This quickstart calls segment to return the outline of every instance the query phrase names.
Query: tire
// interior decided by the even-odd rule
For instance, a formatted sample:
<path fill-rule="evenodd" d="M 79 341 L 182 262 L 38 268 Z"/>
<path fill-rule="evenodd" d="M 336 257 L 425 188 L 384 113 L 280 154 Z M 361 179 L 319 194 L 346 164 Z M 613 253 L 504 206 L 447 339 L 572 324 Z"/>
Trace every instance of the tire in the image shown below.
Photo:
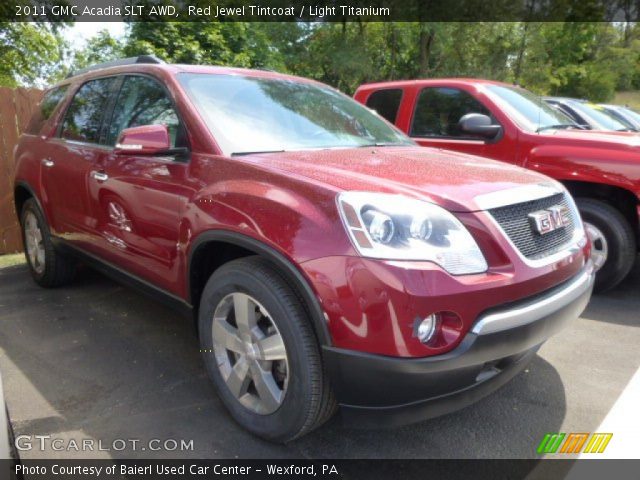
<path fill-rule="evenodd" d="M 587 198 L 578 198 L 576 202 L 592 242 L 592 250 L 602 251 L 603 245 L 606 252 L 606 260 L 597 272 L 594 289 L 595 292 L 602 293 L 615 287 L 628 275 L 634 265 L 637 253 L 636 246 L 636 240 L 632 226 L 618 209 L 603 201 Z M 594 235 L 590 226 L 596 227 L 595 235 L 602 234 L 606 244 L 599 240 L 595 242 L 593 241 Z"/>
<path fill-rule="evenodd" d="M 36 201 L 32 198 L 25 202 L 21 214 L 21 224 L 25 254 L 31 275 L 37 284 L 43 287 L 50 288 L 61 286 L 67 284 L 72 281 L 75 275 L 76 266 L 74 261 L 64 256 L 57 251 L 52 243 L 50 231 L 45 218 Z M 34 225 L 39 233 L 38 246 L 41 250 L 41 255 L 34 255 L 30 253 L 35 246 L 30 240 L 30 229 Z"/>
<path fill-rule="evenodd" d="M 235 420 L 243 427 L 258 436 L 271 441 L 284 443 L 305 435 L 329 419 L 336 410 L 336 405 L 321 358 L 320 349 L 311 323 L 301 301 L 274 267 L 267 261 L 259 257 L 247 257 L 224 264 L 209 279 L 204 289 L 199 308 L 199 332 L 201 348 L 207 369 L 221 399 Z M 248 297 L 250 306 L 245 310 L 251 318 L 258 318 L 258 338 L 262 335 L 280 336 L 285 350 L 285 359 L 262 362 L 266 355 L 261 347 L 247 347 L 247 343 L 260 342 L 254 338 L 255 329 L 250 330 L 251 340 L 247 337 L 242 314 L 236 315 L 236 304 L 242 309 Z M 271 386 L 276 385 L 281 389 L 279 400 L 273 401 L 278 395 L 262 395 L 266 381 L 255 382 L 255 378 L 264 378 L 265 371 L 271 372 L 273 381 L 269 380 Z M 233 378 L 232 370 L 244 371 L 243 357 L 250 366 L 243 382 L 236 381 L 242 373 Z M 233 336 L 227 336 L 227 330 L 222 334 L 220 325 L 227 329 L 230 322 L 237 327 Z M 227 349 L 229 338 L 233 346 L 239 353 Z M 280 349 L 273 357 L 282 358 Z M 258 390 L 258 384 L 262 384 L 262 390 Z M 287 375 L 283 381 L 283 370 Z"/>

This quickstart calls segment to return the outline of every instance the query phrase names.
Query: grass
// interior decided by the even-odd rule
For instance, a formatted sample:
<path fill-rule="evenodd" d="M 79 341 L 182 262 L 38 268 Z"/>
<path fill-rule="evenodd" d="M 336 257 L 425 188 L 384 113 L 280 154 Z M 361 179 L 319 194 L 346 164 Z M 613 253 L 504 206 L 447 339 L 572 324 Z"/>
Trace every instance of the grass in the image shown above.
<path fill-rule="evenodd" d="M 637 110 L 640 110 L 640 91 L 627 91 L 625 92 L 617 92 L 612 102 L 610 103 L 621 105 L 627 105 Z"/>
<path fill-rule="evenodd" d="M 26 259 L 23 253 L 19 253 L 15 254 L 0 255 L 0 268 L 3 268 L 26 263 Z"/>

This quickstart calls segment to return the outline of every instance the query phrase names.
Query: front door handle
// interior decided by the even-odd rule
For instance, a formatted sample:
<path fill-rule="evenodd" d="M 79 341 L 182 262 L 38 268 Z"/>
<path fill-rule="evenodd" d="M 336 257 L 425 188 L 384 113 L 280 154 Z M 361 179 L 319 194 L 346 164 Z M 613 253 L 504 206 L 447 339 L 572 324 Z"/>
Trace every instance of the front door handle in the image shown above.
<path fill-rule="evenodd" d="M 54 161 L 48 158 L 46 158 L 41 160 L 42 165 L 48 168 L 50 168 L 54 166 L 55 165 Z"/>
<path fill-rule="evenodd" d="M 97 171 L 92 171 L 91 173 L 91 177 L 97 181 L 99 182 L 103 182 L 107 181 L 109 177 L 106 173 Z"/>

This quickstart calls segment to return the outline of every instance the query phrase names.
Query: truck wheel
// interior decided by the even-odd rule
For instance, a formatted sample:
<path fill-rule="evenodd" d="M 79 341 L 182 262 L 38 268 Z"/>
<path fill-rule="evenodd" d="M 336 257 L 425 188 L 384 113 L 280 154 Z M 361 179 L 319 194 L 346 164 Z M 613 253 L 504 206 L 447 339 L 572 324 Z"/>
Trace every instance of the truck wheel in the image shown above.
<path fill-rule="evenodd" d="M 21 221 L 24 247 L 28 265 L 32 276 L 37 284 L 43 287 L 55 287 L 64 285 L 70 282 L 75 274 L 75 263 L 57 252 L 51 240 L 51 236 L 44 216 L 33 197 L 25 202 L 22 210 Z"/>
<path fill-rule="evenodd" d="M 322 363 L 319 346 L 311 324 L 300 300 L 270 263 L 259 257 L 248 257 L 230 262 L 219 268 L 209 279 L 202 294 L 199 313 L 199 330 L 201 349 L 208 372 L 223 402 L 235 420 L 246 429 L 263 438 L 273 441 L 286 442 L 306 434 L 326 421 L 335 412 L 335 403 Z"/>
<path fill-rule="evenodd" d="M 637 253 L 635 236 L 632 227 L 620 211 L 603 201 L 587 198 L 578 198 L 577 204 L 584 222 L 586 231 L 592 244 L 592 259 L 597 272 L 594 288 L 596 292 L 604 292 L 616 286 L 626 277 L 633 267 Z"/>

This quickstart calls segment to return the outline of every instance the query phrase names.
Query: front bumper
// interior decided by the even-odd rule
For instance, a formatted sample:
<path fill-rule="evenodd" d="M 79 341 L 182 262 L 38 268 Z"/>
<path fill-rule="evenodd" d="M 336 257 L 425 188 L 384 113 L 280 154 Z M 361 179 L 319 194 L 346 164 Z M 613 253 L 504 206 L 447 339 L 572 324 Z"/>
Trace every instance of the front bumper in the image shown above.
<path fill-rule="evenodd" d="M 360 426 L 390 426 L 404 424 L 449 413 L 471 404 L 502 386 L 526 366 L 542 343 L 582 313 L 590 298 L 595 277 L 589 261 L 578 274 L 558 287 L 524 300 L 485 312 L 455 349 L 443 355 L 416 359 L 392 357 L 330 347 L 324 347 L 324 356 L 336 395 L 346 422 Z"/>

